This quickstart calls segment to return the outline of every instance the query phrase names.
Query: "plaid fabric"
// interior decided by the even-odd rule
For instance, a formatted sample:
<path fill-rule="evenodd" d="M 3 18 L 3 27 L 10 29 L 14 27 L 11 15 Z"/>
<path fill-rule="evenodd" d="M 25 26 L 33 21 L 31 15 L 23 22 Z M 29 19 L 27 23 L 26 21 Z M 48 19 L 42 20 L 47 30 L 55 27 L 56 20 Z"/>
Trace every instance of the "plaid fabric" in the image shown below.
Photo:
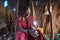
<path fill-rule="evenodd" d="M 41 32 L 39 30 L 39 36 L 37 37 L 33 37 L 30 35 L 26 35 L 24 32 L 16 31 L 16 39 L 14 40 L 43 40 L 43 37 Z M 26 21 L 23 21 L 23 17 L 20 17 L 20 20 L 17 20 L 17 24 L 19 28 L 21 28 L 26 29 L 27 25 L 28 25 L 28 29 L 29 29 L 33 28 L 31 26 L 33 22 L 33 17 L 31 16 L 29 16 L 27 20 L 28 22 L 28 24 L 27 23 L 26 25 Z"/>

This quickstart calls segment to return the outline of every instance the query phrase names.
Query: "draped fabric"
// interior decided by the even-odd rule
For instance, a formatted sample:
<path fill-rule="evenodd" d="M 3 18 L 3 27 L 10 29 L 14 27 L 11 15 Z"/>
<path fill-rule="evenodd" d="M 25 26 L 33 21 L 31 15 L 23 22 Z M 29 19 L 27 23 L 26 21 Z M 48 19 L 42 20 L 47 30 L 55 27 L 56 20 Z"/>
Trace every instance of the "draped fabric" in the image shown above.
<path fill-rule="evenodd" d="M 20 17 L 18 21 L 17 19 L 17 26 L 20 28 L 27 29 L 31 29 L 32 27 L 31 26 L 33 22 L 33 17 L 31 16 L 30 15 L 27 19 L 27 21 L 23 18 L 25 17 Z M 42 35 L 39 31 L 40 34 L 40 36 L 36 38 L 31 36 L 31 35 L 28 34 L 27 36 L 26 33 L 22 32 L 17 30 L 16 33 L 16 40 L 41 40 L 42 36 L 41 35 Z M 28 23 L 26 22 L 28 21 Z M 28 26 L 27 27 L 27 25 L 28 25 Z"/>

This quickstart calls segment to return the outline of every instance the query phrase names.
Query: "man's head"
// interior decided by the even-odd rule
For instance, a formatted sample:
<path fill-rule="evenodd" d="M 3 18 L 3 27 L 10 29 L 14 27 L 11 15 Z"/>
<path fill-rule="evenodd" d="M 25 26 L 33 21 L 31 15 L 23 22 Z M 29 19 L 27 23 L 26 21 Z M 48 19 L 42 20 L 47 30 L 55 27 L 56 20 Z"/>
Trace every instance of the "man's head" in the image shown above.
<path fill-rule="evenodd" d="M 30 8 L 29 6 L 26 11 L 26 14 L 29 15 L 30 15 L 30 11 L 31 13 Z"/>
<path fill-rule="evenodd" d="M 30 7 L 27 7 L 25 10 L 24 16 L 26 17 L 31 14 L 29 13 L 31 12 L 30 9 Z"/>
<path fill-rule="evenodd" d="M 31 14 L 29 13 L 31 12 L 27 10 L 30 10 L 30 0 L 25 1 L 27 0 L 20 0 L 19 3 L 18 7 L 20 16 L 23 16 Z"/>

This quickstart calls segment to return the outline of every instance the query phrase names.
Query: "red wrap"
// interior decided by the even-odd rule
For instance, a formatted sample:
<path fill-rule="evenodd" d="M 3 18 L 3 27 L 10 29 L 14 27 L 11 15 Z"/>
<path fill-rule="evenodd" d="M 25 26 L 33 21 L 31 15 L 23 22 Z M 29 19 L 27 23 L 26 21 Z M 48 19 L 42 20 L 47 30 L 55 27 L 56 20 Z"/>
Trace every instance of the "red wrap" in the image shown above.
<path fill-rule="evenodd" d="M 31 29 L 31 26 L 33 22 L 33 17 L 31 16 L 29 16 L 27 20 L 28 22 L 28 23 L 27 25 L 26 21 L 23 20 L 23 17 L 20 17 L 18 21 L 17 19 L 17 24 L 19 28 L 27 29 L 25 28 Z M 16 40 L 37 40 L 41 37 L 33 38 L 35 37 L 29 36 L 31 35 L 26 35 L 24 32 L 16 31 Z M 28 27 L 26 26 L 28 25 Z M 42 39 L 40 39 L 39 40 L 40 40 Z"/>

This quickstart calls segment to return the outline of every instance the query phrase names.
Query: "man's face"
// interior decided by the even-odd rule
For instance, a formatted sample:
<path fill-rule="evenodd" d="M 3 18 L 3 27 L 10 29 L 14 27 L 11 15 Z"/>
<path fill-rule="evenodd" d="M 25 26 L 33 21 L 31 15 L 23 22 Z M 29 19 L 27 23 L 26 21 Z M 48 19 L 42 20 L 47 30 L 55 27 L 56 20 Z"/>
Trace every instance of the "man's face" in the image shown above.
<path fill-rule="evenodd" d="M 30 15 L 30 8 L 28 8 L 26 12 L 27 15 Z"/>
<path fill-rule="evenodd" d="M 28 17 L 26 16 L 30 15 L 30 8 L 28 8 L 26 12 L 26 14 L 24 14 L 24 17 Z"/>

